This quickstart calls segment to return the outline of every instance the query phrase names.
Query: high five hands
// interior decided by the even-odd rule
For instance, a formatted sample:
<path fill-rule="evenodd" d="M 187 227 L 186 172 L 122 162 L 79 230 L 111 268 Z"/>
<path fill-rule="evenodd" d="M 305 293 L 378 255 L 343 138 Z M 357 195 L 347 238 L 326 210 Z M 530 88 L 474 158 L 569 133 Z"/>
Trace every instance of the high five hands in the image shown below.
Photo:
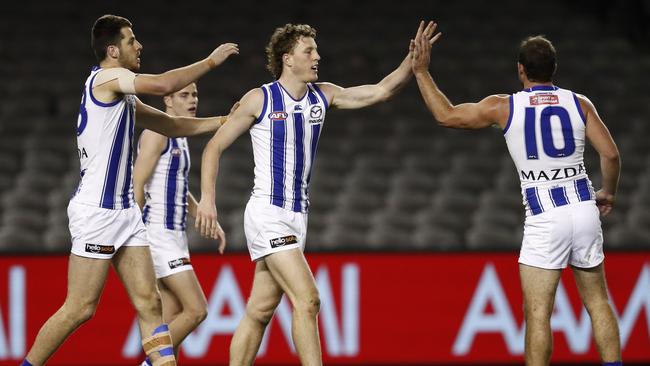
<path fill-rule="evenodd" d="M 437 23 L 431 21 L 425 26 L 425 22 L 421 20 L 415 38 L 411 40 L 409 50 L 411 54 L 412 69 L 414 73 L 425 71 L 427 70 L 430 62 L 430 54 L 432 45 L 439 39 L 442 34 L 441 32 L 436 33 Z"/>

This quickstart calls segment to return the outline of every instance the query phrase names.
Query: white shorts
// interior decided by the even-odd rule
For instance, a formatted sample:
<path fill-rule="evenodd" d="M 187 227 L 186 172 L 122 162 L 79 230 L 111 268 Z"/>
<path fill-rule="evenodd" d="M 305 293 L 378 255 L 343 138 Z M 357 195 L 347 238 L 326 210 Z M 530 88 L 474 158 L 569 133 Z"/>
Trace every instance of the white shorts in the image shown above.
<path fill-rule="evenodd" d="M 537 215 L 529 216 L 525 220 L 523 240 L 518 263 L 545 269 L 559 269 L 566 268 L 567 264 L 582 268 L 591 268 L 597 266 L 604 260 L 603 247 L 603 239 L 599 211 L 594 201 L 587 201 L 554 208 L 550 210 Z"/>
<path fill-rule="evenodd" d="M 288 210 L 270 204 L 267 199 L 251 198 L 246 207 L 244 215 L 244 227 L 249 253 L 253 262 L 263 257 L 276 252 L 297 248 L 304 250 L 306 237 L 307 221 L 307 214 Z"/>
<path fill-rule="evenodd" d="M 69 221 L 69 228 L 72 240 L 72 253 L 79 256 L 88 258 L 111 259 L 121 246 L 148 246 L 145 227 L 143 223 L 140 209 L 136 206 L 125 209 L 113 210 L 78 203 L 71 201 L 68 206 L 67 210 Z"/>
<path fill-rule="evenodd" d="M 167 229 L 160 225 L 151 224 L 146 226 L 148 240 L 150 244 L 150 249 L 153 261 L 156 277 L 158 279 L 172 275 L 183 271 L 192 270 L 189 253 L 187 236 L 185 231 L 173 230 Z"/>

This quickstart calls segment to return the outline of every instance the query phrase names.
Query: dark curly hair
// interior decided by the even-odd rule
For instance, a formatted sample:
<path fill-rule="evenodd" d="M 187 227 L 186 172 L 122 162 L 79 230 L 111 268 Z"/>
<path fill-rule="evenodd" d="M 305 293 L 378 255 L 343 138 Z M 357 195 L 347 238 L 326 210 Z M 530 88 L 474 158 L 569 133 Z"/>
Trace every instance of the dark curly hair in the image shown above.
<path fill-rule="evenodd" d="M 310 26 L 305 24 L 289 24 L 276 28 L 266 48 L 267 64 L 267 68 L 277 80 L 281 75 L 283 67 L 282 56 L 286 53 L 291 53 L 301 36 L 316 38 L 316 30 Z"/>

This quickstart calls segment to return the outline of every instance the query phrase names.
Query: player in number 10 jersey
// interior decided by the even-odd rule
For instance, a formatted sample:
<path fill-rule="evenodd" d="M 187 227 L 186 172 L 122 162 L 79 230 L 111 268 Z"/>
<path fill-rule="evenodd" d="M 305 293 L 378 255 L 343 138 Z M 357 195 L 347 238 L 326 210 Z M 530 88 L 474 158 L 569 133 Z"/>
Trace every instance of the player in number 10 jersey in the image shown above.
<path fill-rule="evenodd" d="M 547 365 L 552 351 L 552 337 L 550 323 L 556 290 L 562 269 L 571 264 L 581 297 L 591 318 L 594 337 L 603 363 L 610 366 L 621 365 L 620 341 L 616 319 L 609 304 L 604 274 L 601 224 L 599 214 L 607 215 L 614 205 L 620 170 L 620 159 L 616 145 L 592 103 L 585 97 L 557 87 L 552 81 L 556 68 L 556 54 L 552 43 L 542 36 L 528 37 L 521 44 L 519 52 L 518 75 L 525 89 L 512 95 L 492 95 L 477 103 L 451 104 L 434 82 L 428 70 L 432 45 L 422 36 L 426 31 L 423 22 L 416 35 L 412 66 L 424 101 L 440 125 L 452 128 L 476 129 L 497 125 L 502 128 L 509 151 L 519 174 L 526 215 L 523 240 L 519 260 L 520 277 L 524 301 L 525 329 L 525 357 L 527 365 Z M 603 179 L 601 190 L 594 192 L 583 163 L 584 146 L 587 138 L 599 154 Z"/>

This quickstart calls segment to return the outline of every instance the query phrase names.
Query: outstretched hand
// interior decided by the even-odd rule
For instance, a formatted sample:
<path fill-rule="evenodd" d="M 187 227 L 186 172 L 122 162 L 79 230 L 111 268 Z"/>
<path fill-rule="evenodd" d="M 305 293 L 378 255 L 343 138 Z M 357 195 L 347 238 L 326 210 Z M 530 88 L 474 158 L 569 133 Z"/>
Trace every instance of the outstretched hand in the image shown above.
<path fill-rule="evenodd" d="M 238 44 L 233 43 L 225 43 L 216 48 L 210 55 L 209 57 L 213 62 L 213 67 L 219 66 L 221 64 L 229 57 L 234 54 L 239 54 Z"/>
<path fill-rule="evenodd" d="M 409 50 L 412 56 L 412 68 L 414 73 L 425 71 L 429 68 L 431 47 L 439 38 L 443 34 L 439 32 L 435 33 L 438 24 L 431 21 L 425 26 L 425 22 L 421 21 L 414 40 L 411 40 Z"/>

